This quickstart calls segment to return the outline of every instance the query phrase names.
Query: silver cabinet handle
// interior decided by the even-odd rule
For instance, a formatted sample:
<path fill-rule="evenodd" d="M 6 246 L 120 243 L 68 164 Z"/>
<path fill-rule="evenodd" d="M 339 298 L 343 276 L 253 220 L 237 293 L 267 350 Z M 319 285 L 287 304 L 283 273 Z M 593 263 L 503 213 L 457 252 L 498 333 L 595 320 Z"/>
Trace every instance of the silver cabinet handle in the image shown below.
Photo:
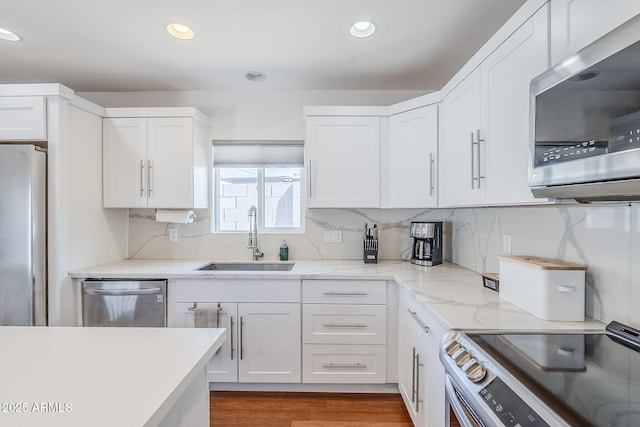
<path fill-rule="evenodd" d="M 326 323 L 321 326 L 328 328 L 365 328 L 368 326 L 365 324 L 357 323 L 353 324 L 349 324 L 343 323 L 345 324 L 337 323 Z"/>
<path fill-rule="evenodd" d="M 243 331 L 244 321 L 242 316 L 240 316 L 240 326 L 239 324 L 240 330 L 240 334 L 239 338 L 240 344 L 240 360 L 243 360 L 244 356 L 243 336 Z"/>
<path fill-rule="evenodd" d="M 412 383 L 411 398 L 411 402 L 415 404 L 416 388 L 416 363 L 415 365 L 416 357 L 416 349 L 417 348 L 413 347 L 412 366 Z"/>
<path fill-rule="evenodd" d="M 429 195 L 433 197 L 434 189 L 434 157 L 433 153 L 429 153 L 429 161 L 430 169 L 429 176 L 430 182 Z"/>
<path fill-rule="evenodd" d="M 142 159 L 140 159 L 140 197 L 144 197 L 144 167 L 144 163 Z"/>
<path fill-rule="evenodd" d="M 230 350 L 231 360 L 235 359 L 234 358 L 235 347 L 234 346 L 234 336 L 233 332 L 234 326 L 234 321 L 233 316 L 230 316 Z"/>
<path fill-rule="evenodd" d="M 365 296 L 369 294 L 366 292 L 335 292 L 331 291 L 329 292 L 324 292 L 323 295 L 328 296 Z"/>
<path fill-rule="evenodd" d="M 486 177 L 481 174 L 481 156 L 480 143 L 486 141 L 483 139 L 481 139 L 480 134 L 480 129 L 477 129 L 477 160 L 478 182 L 478 188 L 482 187 L 481 186 L 481 179 L 486 179 L 484 178 Z"/>
<path fill-rule="evenodd" d="M 474 145 L 476 144 L 474 140 L 474 136 L 473 131 L 470 135 L 471 161 L 471 168 L 470 166 L 471 173 L 471 189 L 475 189 L 475 180 L 476 180 L 474 172 Z"/>
<path fill-rule="evenodd" d="M 93 295 L 125 296 L 146 295 L 160 293 L 161 289 L 156 287 L 157 288 L 151 288 L 131 290 L 112 290 L 94 289 L 86 288 L 82 291 L 86 294 Z"/>
<path fill-rule="evenodd" d="M 343 364 L 330 363 L 322 365 L 325 368 L 359 368 L 357 369 L 363 368 L 367 368 L 366 364 L 357 363 L 353 364 Z"/>
<path fill-rule="evenodd" d="M 416 373 L 415 377 L 416 389 L 415 396 L 416 394 L 416 401 L 415 403 L 416 413 L 420 413 L 420 403 L 424 403 L 423 402 L 420 397 L 420 367 L 424 366 L 420 361 L 420 354 L 416 352 L 415 359 Z"/>
<path fill-rule="evenodd" d="M 312 191 L 313 188 L 312 183 L 312 160 L 313 159 L 309 158 L 309 198 L 311 198 L 313 194 Z"/>
<path fill-rule="evenodd" d="M 425 325 L 419 317 L 416 312 L 411 310 L 412 309 L 407 309 L 407 310 L 413 318 L 423 330 L 425 333 L 429 333 L 431 331 L 430 330 L 429 326 Z"/>
<path fill-rule="evenodd" d="M 148 160 L 147 164 L 148 164 L 147 172 L 148 188 L 148 194 L 151 198 L 153 189 L 152 184 L 153 170 L 152 172 L 153 165 L 151 160 Z"/>

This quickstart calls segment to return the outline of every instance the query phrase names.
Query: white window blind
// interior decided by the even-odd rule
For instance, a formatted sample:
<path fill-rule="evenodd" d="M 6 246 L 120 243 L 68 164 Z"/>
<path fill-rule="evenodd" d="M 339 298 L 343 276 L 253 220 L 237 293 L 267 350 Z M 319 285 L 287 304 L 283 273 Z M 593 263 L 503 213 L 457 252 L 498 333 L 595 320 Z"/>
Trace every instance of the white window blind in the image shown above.
<path fill-rule="evenodd" d="M 282 166 L 303 167 L 304 163 L 304 140 L 213 140 L 213 167 L 251 167 L 274 166 Z"/>

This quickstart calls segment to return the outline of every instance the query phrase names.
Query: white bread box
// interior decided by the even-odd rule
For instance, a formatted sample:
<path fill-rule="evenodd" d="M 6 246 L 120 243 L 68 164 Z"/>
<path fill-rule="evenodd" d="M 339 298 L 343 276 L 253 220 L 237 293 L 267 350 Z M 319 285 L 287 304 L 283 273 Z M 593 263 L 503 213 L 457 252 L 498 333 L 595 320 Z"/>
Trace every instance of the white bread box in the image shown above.
<path fill-rule="evenodd" d="M 499 256 L 500 280 L 499 297 L 544 320 L 565 321 L 584 321 L 585 309 L 585 285 L 586 267 L 558 260 L 531 256 Z"/>

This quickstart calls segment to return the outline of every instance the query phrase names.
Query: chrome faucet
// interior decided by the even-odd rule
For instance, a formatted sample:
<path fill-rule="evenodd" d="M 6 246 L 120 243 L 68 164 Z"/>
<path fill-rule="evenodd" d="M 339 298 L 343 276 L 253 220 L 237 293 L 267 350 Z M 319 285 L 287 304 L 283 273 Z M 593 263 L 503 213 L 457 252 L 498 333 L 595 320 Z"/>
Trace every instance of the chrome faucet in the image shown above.
<path fill-rule="evenodd" d="M 255 206 L 251 206 L 248 211 L 249 223 L 249 233 L 247 249 L 248 248 L 252 249 L 252 253 L 253 261 L 257 261 L 261 258 L 264 257 L 264 253 L 261 252 L 258 247 L 258 235 L 257 214 L 257 210 Z"/>

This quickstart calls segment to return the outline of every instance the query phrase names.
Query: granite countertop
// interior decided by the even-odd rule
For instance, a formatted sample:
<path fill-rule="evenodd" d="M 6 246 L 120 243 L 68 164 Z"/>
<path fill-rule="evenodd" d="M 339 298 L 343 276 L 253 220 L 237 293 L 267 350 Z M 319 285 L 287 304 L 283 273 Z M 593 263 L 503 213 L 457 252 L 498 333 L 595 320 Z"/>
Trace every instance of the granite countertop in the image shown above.
<path fill-rule="evenodd" d="M 377 264 L 365 264 L 361 261 L 324 260 L 300 261 L 289 261 L 296 264 L 290 271 L 253 271 L 249 272 L 227 271 L 200 271 L 196 269 L 212 261 L 204 260 L 125 260 L 78 270 L 70 272 L 71 278 L 156 278 L 179 279 L 191 278 L 208 279 L 332 279 L 361 280 L 372 279 L 394 281 L 407 291 L 430 312 L 439 317 L 446 328 L 498 329 L 602 329 L 605 324 L 588 318 L 583 322 L 566 322 L 546 321 L 538 318 L 499 298 L 499 294 L 483 287 L 481 275 L 448 262 L 432 267 L 417 266 L 405 261 L 382 261 Z"/>
<path fill-rule="evenodd" d="M 187 387 L 198 378 L 205 366 L 226 338 L 225 329 L 193 328 L 84 328 L 62 327 L 20 327 L 0 326 L 0 341 L 4 347 L 0 355 L 0 375 L 2 382 L 0 389 L 0 402 L 8 407 L 0 412 L 0 425 L 23 426 L 158 426 L 171 410 Z M 206 393 L 203 376 L 203 393 Z"/>

